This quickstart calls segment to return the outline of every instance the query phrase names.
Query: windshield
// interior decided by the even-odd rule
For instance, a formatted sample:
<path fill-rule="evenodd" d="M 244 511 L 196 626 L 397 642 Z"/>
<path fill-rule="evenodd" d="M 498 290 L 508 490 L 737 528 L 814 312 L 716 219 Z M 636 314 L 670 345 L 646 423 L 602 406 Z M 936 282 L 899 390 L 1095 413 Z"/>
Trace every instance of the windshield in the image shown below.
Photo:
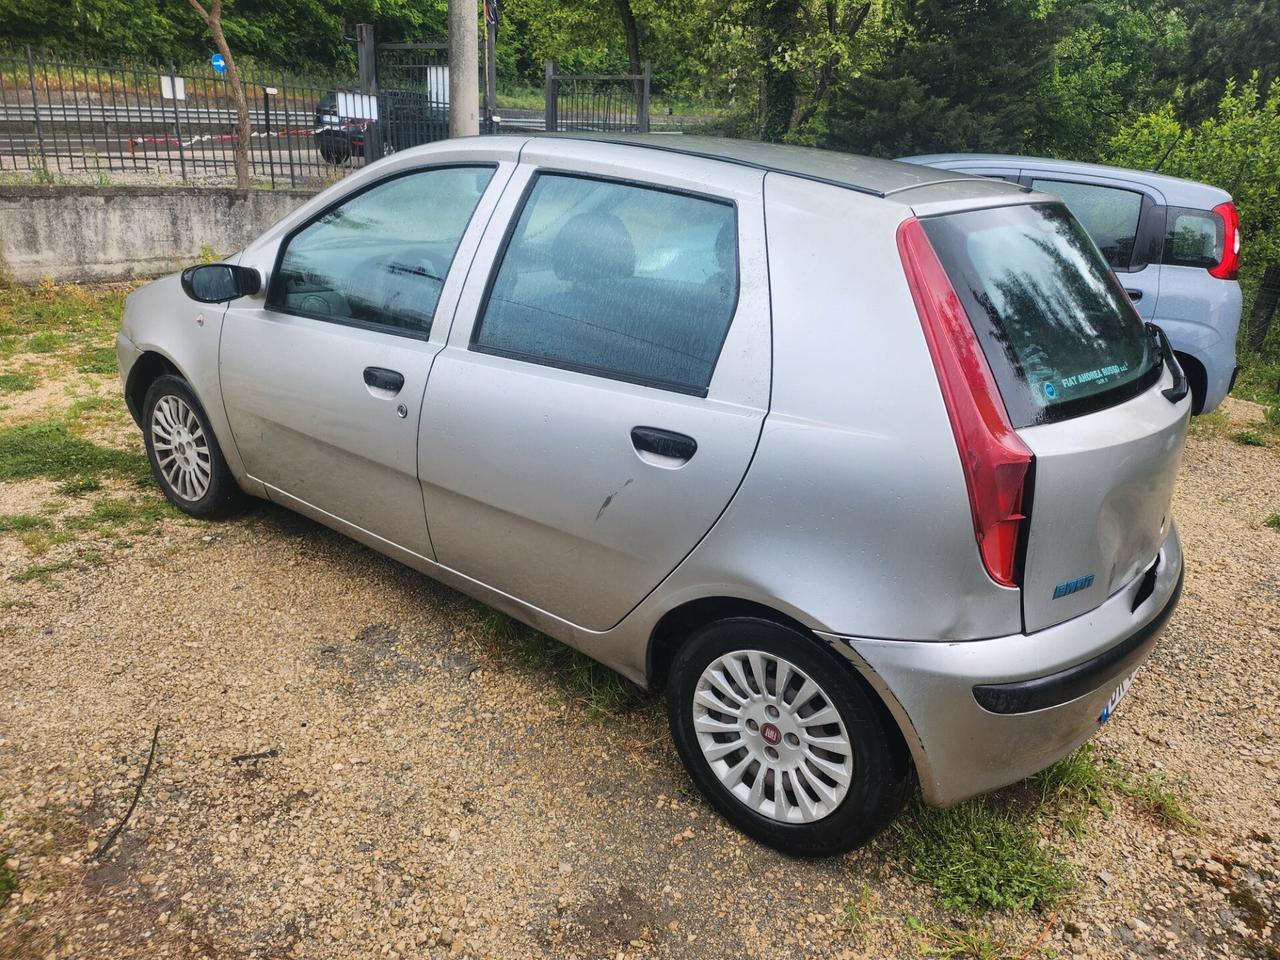
<path fill-rule="evenodd" d="M 941 216 L 921 221 L 973 324 L 1015 427 L 1081 415 L 1126 400 L 1150 386 L 1159 376 L 1158 355 L 1151 337 L 1120 289 L 1092 239 L 1061 203 L 1017 205 Z"/>

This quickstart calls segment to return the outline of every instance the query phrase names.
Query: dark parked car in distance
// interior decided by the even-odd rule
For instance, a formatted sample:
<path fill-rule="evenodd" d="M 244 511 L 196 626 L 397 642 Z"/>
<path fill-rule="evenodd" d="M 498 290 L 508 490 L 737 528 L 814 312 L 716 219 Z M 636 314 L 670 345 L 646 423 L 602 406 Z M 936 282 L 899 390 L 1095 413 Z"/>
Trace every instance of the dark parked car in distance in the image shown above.
<path fill-rule="evenodd" d="M 379 119 L 353 118 L 340 114 L 338 91 L 330 91 L 317 103 L 313 139 L 322 158 L 333 165 L 344 163 L 353 156 L 375 159 L 401 150 L 447 138 L 449 112 L 448 103 L 435 98 L 428 92 L 406 91 L 386 91 L 377 95 Z M 369 142 L 379 145 L 371 154 L 366 150 Z"/>

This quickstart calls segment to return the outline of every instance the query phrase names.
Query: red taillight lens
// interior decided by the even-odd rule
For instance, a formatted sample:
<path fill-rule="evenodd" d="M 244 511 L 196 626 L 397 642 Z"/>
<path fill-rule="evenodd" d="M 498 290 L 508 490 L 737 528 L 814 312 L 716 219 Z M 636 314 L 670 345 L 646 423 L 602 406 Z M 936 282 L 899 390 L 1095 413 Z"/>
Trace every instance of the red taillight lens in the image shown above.
<path fill-rule="evenodd" d="M 1023 513 L 1026 480 L 1034 457 L 1013 429 L 988 364 L 961 301 L 918 220 L 904 221 L 897 233 L 898 248 L 938 378 L 964 470 L 978 548 L 987 571 L 993 580 L 1005 586 L 1019 586 L 1021 572 L 1016 568 L 1020 525 L 1027 520 Z"/>
<path fill-rule="evenodd" d="M 1225 227 L 1223 251 L 1220 262 L 1208 270 L 1211 275 L 1220 279 L 1233 280 L 1238 277 L 1242 240 L 1240 230 L 1240 217 L 1233 202 L 1225 202 L 1213 208 L 1213 212 L 1221 216 Z"/>

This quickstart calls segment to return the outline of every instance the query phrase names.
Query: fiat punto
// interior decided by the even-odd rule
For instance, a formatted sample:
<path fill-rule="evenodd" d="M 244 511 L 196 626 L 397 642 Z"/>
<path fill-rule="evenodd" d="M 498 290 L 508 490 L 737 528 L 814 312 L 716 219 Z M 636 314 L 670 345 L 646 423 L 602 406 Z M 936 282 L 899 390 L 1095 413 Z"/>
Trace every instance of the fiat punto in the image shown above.
<path fill-rule="evenodd" d="M 126 396 L 164 495 L 193 517 L 223 517 L 256 496 L 303 513 L 529 624 L 665 695 L 674 743 L 693 781 L 725 817 L 751 836 L 794 855 L 833 854 L 867 841 L 894 816 L 914 779 L 928 803 L 942 806 L 1025 777 L 1074 749 L 1111 716 L 1177 603 L 1184 564 L 1169 507 L 1191 406 L 1187 382 L 1161 330 L 1142 323 L 1097 248 L 1059 199 L 1001 182 L 918 166 L 797 148 L 686 137 L 493 137 L 443 142 L 394 154 L 321 193 L 231 258 L 141 287 L 127 299 L 118 346 Z"/>

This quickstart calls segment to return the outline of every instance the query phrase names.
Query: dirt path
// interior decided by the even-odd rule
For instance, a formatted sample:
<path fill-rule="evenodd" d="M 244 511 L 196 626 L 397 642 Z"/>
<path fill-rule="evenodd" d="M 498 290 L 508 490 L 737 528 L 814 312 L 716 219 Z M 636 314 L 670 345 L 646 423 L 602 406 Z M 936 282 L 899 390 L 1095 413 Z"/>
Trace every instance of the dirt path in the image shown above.
<path fill-rule="evenodd" d="M 916 957 L 955 919 L 910 873 L 889 837 L 844 859 L 792 862 L 737 835 L 690 792 L 654 699 L 606 720 L 595 719 L 549 671 L 516 663 L 490 634 L 482 607 L 307 521 L 265 504 L 243 520 L 212 526 L 165 518 L 150 532 L 111 541 L 89 559 L 20 583 L 29 558 L 9 540 L 0 577 L 0 848 L 17 886 L 0 912 L 0 957 L 618 957 Z M 1100 752 L 1134 770 L 1167 772 L 1204 828 L 1195 834 L 1164 827 L 1120 799 L 1064 850 L 1081 871 L 1080 887 L 1058 911 L 995 915 L 976 929 L 1015 958 L 1049 925 L 1039 950 L 1082 956 L 1280 957 L 1280 533 L 1262 524 L 1280 505 L 1280 461 L 1275 450 L 1232 444 L 1222 427 L 1204 426 L 1191 438 L 1176 507 L 1189 563 L 1185 598 L 1163 642 L 1117 716 L 1099 736 Z M 155 724 L 160 726 L 158 757 L 127 829 L 100 863 L 93 851 L 130 805 Z M 43 480 L 2 485 L 11 501 Z"/>

